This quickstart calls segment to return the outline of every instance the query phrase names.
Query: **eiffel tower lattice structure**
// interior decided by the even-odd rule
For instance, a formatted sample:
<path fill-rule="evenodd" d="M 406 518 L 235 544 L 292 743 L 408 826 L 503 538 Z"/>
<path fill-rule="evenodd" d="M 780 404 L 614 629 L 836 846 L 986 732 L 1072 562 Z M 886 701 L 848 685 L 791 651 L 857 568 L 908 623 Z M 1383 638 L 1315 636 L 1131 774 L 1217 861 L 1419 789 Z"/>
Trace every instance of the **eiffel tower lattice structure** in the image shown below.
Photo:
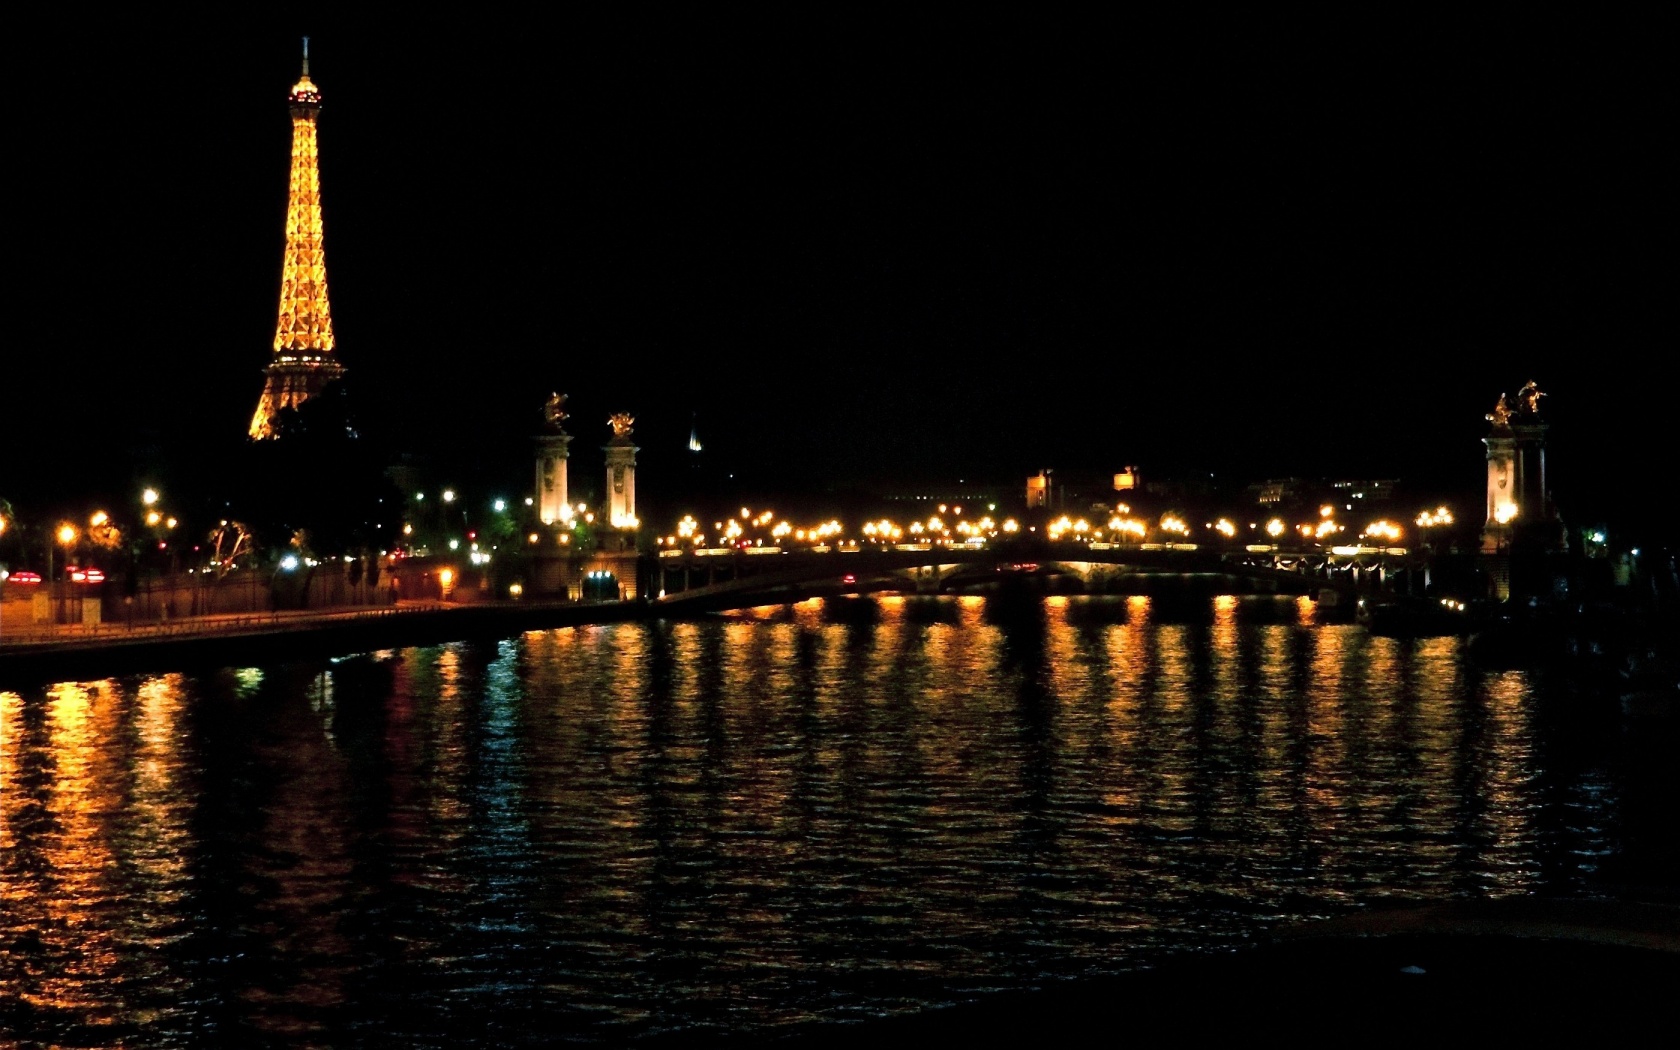
<path fill-rule="evenodd" d="M 277 437 L 276 420 L 282 409 L 296 408 L 346 371 L 335 355 L 324 258 L 317 128 L 321 97 L 309 74 L 308 38 L 304 37 L 302 75 L 289 94 L 289 106 L 293 126 L 285 251 L 272 362 L 265 368 L 266 382 L 248 432 L 253 441 Z"/>

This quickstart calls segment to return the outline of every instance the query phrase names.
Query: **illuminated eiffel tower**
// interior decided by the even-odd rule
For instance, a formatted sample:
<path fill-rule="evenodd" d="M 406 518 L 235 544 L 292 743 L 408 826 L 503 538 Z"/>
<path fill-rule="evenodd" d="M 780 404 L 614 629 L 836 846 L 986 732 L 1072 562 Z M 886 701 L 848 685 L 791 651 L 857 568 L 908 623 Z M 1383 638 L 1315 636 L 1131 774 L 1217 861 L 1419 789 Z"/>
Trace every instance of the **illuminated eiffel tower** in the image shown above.
<path fill-rule="evenodd" d="M 308 38 L 304 37 L 302 75 L 289 97 L 293 129 L 285 248 L 277 326 L 273 344 L 274 361 L 265 369 L 266 383 L 248 431 L 251 439 L 277 438 L 276 419 L 281 409 L 297 407 L 346 371 L 335 357 L 324 258 L 318 162 L 317 121 L 321 96 L 309 76 Z"/>

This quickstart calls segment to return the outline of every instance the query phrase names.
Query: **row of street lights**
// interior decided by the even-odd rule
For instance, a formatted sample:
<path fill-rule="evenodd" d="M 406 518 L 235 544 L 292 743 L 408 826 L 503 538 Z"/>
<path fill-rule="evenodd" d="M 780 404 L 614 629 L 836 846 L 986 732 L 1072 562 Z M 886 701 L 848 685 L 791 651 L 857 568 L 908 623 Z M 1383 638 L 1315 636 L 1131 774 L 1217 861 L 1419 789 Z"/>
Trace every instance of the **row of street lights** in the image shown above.
<path fill-rule="evenodd" d="M 84 529 L 69 521 L 62 521 L 52 530 L 51 541 L 45 545 L 46 571 L 44 579 L 51 582 L 55 577 L 55 547 L 63 547 L 66 569 L 74 564 L 76 548 L 85 540 L 104 550 L 114 550 L 122 545 L 123 531 L 104 509 L 92 512 Z M 156 489 L 148 488 L 141 493 L 142 521 L 156 539 L 159 549 L 166 549 L 168 541 L 162 536 L 178 527 L 179 520 L 156 507 L 161 498 Z M 0 536 L 13 524 L 8 515 L 0 514 Z"/>

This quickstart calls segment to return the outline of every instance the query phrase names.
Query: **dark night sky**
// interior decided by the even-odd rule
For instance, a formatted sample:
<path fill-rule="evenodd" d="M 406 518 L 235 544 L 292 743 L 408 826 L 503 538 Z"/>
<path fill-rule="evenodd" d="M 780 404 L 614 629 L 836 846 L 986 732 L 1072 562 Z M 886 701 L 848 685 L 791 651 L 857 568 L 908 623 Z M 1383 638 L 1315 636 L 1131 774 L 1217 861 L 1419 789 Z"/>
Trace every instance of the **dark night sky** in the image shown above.
<path fill-rule="evenodd" d="M 1672 120 L 1650 25 L 1557 21 L 1527 24 L 1251 21 L 1177 26 L 1062 16 L 905 16 L 900 8 L 846 9 L 840 15 L 630 12 L 615 21 L 462 20 L 392 24 L 158 24 L 62 26 L 14 52 L 12 340 L 4 359 L 0 494 L 22 505 L 130 483 L 125 450 L 239 440 L 255 403 L 274 325 L 298 36 L 309 31 L 320 90 L 327 257 L 336 333 L 365 433 L 382 442 L 525 477 L 530 424 L 549 390 L 568 392 L 580 469 L 593 470 L 608 412 L 633 411 L 648 476 L 681 459 L 692 417 L 716 462 L 768 486 L 898 476 L 1020 478 L 1043 466 L 1262 476 L 1352 474 L 1478 491 L 1484 412 L 1530 377 L 1548 392 L 1554 488 L 1566 506 L 1634 515 L 1643 499 L 1626 488 L 1672 440 L 1659 422 L 1675 378 L 1669 266 Z"/>

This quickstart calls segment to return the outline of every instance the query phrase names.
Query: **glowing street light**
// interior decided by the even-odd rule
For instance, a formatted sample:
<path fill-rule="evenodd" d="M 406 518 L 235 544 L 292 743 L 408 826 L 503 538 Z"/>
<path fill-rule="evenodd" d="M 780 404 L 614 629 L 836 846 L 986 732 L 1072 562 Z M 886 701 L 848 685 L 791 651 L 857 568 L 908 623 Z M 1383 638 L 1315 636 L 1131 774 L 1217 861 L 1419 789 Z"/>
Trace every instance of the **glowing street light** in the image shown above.
<path fill-rule="evenodd" d="M 1398 526 L 1386 520 L 1380 520 L 1369 524 L 1366 528 L 1364 535 L 1368 537 L 1372 537 L 1389 541 L 1397 541 L 1401 535 L 1401 531 Z"/>
<path fill-rule="evenodd" d="M 71 549 L 78 537 L 78 530 L 68 522 L 62 522 L 54 534 L 57 542 L 65 547 L 66 564 L 68 565 L 71 554 Z M 48 544 L 47 551 L 48 566 L 47 578 L 50 582 L 53 578 L 52 547 Z"/>
<path fill-rule="evenodd" d="M 142 503 L 149 507 L 157 503 L 160 497 L 156 489 L 148 487 L 142 492 L 141 497 Z"/>
<path fill-rule="evenodd" d="M 1454 517 L 1450 509 L 1443 504 L 1435 509 L 1422 511 L 1415 520 L 1419 530 L 1418 534 L 1421 544 L 1427 548 L 1431 545 L 1431 530 L 1447 527 L 1454 523 Z"/>

